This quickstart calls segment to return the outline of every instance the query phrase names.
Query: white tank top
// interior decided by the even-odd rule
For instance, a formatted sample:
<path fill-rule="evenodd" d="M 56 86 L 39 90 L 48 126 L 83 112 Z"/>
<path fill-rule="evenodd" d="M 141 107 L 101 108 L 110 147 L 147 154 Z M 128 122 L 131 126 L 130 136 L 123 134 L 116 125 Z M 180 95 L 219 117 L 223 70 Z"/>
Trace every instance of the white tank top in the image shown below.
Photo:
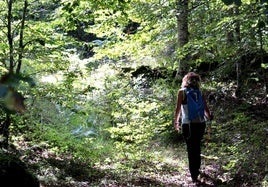
<path fill-rule="evenodd" d="M 188 105 L 187 104 L 183 104 L 181 105 L 181 109 L 182 119 L 181 117 L 182 121 L 182 124 L 189 124 L 190 122 L 190 121 L 188 117 Z"/>

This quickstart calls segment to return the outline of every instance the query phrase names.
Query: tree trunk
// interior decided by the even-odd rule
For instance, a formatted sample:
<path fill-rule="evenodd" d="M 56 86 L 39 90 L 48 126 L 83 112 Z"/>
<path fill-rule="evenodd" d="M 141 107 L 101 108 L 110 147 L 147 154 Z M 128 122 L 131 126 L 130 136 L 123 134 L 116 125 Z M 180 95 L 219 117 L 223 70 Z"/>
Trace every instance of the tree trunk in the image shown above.
<path fill-rule="evenodd" d="M 28 4 L 28 1 L 26 0 L 24 2 L 23 14 L 22 17 L 20 30 L 19 43 L 19 51 L 18 64 L 16 69 L 16 73 L 19 74 L 20 72 L 21 67 L 22 63 L 23 54 L 24 50 L 24 45 L 23 41 L 24 37 L 24 33 L 25 21 Z"/>
<path fill-rule="evenodd" d="M 238 20 L 234 20 L 234 29 L 231 25 L 231 27 L 227 29 L 226 38 L 228 47 L 229 46 L 233 46 L 236 42 L 240 42 L 241 38 L 240 31 L 240 24 Z M 228 11 L 228 13 L 230 17 L 237 16 L 239 15 L 239 7 L 237 6 L 235 6 L 231 8 Z"/>
<path fill-rule="evenodd" d="M 11 119 L 10 114 L 7 113 L 5 118 L 3 122 L 0 127 L 0 135 L 2 135 L 2 137 L 0 143 L 0 148 L 8 149 L 6 148 L 8 148 L 9 140 L 9 128 L 11 123 Z"/>
<path fill-rule="evenodd" d="M 239 41 L 240 43 L 241 38 L 240 31 L 240 24 L 238 20 L 234 18 L 234 22 L 229 29 L 228 27 L 226 35 L 227 47 L 229 47 L 236 46 Z M 235 64 L 236 68 L 236 80 L 237 84 L 236 86 L 235 95 L 236 97 L 240 97 L 241 95 L 242 82 L 241 71 L 241 62 L 237 61 Z M 228 13 L 230 17 L 235 17 L 239 16 L 239 8 L 238 6 L 234 6 L 228 10 Z"/>
<path fill-rule="evenodd" d="M 239 42 L 241 41 L 240 26 L 240 24 L 239 20 L 236 20 L 235 23 L 235 33 L 236 41 Z M 236 6 L 234 8 L 234 14 L 235 16 L 239 16 L 240 13 L 239 8 L 240 7 Z"/>
<path fill-rule="evenodd" d="M 7 35 L 9 47 L 9 62 L 10 60 L 9 69 L 9 73 L 12 74 L 14 69 L 14 51 L 13 42 L 12 25 L 12 12 L 13 0 L 8 0 L 10 1 L 7 1 L 8 10 L 8 14 L 7 18 L 8 16 L 7 30 L 8 28 Z"/>
<path fill-rule="evenodd" d="M 189 7 L 188 9 L 189 1 L 187 0 L 176 0 L 177 12 L 176 16 L 177 18 L 178 36 L 178 46 L 181 48 L 186 44 L 189 42 L 188 20 L 188 15 Z M 189 57 L 187 54 L 183 59 L 179 59 L 179 65 L 177 73 L 177 77 L 182 77 L 185 73 L 189 71 L 189 66 L 187 62 L 188 62 Z"/>

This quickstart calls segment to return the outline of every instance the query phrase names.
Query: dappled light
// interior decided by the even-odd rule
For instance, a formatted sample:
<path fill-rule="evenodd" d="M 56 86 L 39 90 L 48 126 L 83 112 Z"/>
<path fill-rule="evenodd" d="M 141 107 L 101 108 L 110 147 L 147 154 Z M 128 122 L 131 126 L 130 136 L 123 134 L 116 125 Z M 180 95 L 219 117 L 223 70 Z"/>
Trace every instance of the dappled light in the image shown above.
<path fill-rule="evenodd" d="M 268 117 L 267 72 L 268 68 L 267 1 L 216 0 L 212 1 L 177 0 L 173 1 L 146 0 L 120 1 L 116 0 L 104 1 L 74 0 L 56 1 L 52 0 L 42 1 L 29 0 L 13 1 L 0 1 L 1 10 L 0 31 L 0 173 L 1 186 L 7 183 L 11 187 L 161 187 L 188 187 L 203 186 L 268 187 Z M 205 130 L 201 145 L 201 156 L 200 170 L 194 175 L 190 169 L 187 145 L 186 126 L 180 125 L 181 119 L 175 114 L 177 101 L 184 107 L 183 114 L 184 124 L 202 124 Z M 183 86 L 190 88 L 180 92 L 183 77 L 189 72 L 194 72 L 189 80 L 184 79 Z M 190 91 L 193 103 L 201 100 L 199 107 L 190 104 Z M 188 125 L 189 132 L 196 132 Z"/>

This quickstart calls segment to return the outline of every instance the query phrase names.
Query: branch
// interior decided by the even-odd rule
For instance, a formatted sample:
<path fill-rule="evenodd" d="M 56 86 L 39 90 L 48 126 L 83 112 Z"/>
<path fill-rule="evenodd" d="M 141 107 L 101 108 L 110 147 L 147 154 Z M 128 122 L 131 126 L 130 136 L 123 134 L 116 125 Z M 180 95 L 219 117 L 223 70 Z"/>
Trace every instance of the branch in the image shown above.
<path fill-rule="evenodd" d="M 34 39 L 27 42 L 22 46 L 23 50 L 27 45 L 33 44 L 32 43 L 36 42 L 43 46 L 45 45 L 45 41 L 41 39 L 37 39 L 39 38 L 35 39 Z"/>

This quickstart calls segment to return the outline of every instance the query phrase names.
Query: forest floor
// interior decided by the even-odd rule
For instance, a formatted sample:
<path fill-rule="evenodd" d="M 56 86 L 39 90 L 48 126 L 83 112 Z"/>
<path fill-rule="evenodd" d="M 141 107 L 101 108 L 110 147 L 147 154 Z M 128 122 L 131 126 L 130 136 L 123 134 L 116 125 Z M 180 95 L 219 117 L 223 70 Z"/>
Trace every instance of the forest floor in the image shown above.
<path fill-rule="evenodd" d="M 131 161 L 132 169 L 128 169 L 124 168 L 120 169 L 116 168 L 115 163 L 101 164 L 97 166 L 89 166 L 88 163 L 75 163 L 67 158 L 54 157 L 44 150 L 36 155 L 40 156 L 33 158 L 39 160 L 39 165 L 41 160 L 46 165 L 42 173 L 39 173 L 38 177 L 41 182 L 41 187 L 87 187 L 100 186 L 107 187 L 105 186 L 116 187 L 145 187 L 149 186 L 170 187 L 189 187 L 197 186 L 192 181 L 188 169 L 186 146 L 181 141 L 182 144 L 175 147 L 168 146 L 165 149 L 161 148 L 163 152 L 163 156 L 168 157 L 161 161 L 152 160 L 152 161 L 143 160 Z M 200 178 L 202 182 L 201 186 L 224 186 L 229 179 L 224 173 L 221 167 L 217 162 L 219 158 L 210 156 L 205 156 L 203 153 L 202 158 L 202 165 Z M 123 161 L 122 159 L 121 164 L 127 164 L 128 161 Z M 209 147 L 204 147 L 203 149 L 209 149 Z M 206 154 L 206 150 L 202 151 Z"/>
<path fill-rule="evenodd" d="M 155 159 L 141 159 L 133 160 L 129 159 L 121 160 L 107 160 L 97 164 L 93 164 L 75 161 L 68 155 L 56 155 L 44 148 L 27 148 L 27 143 L 23 141 L 18 143 L 21 153 L 28 151 L 27 155 L 32 155 L 24 158 L 25 162 L 30 164 L 31 170 L 37 175 L 42 187 L 92 187 L 96 186 L 111 187 L 145 187 L 149 186 L 178 187 L 191 187 L 196 185 L 192 183 L 189 174 L 186 147 L 184 142 L 180 134 L 175 134 L 173 139 L 169 143 L 156 141 L 146 152 L 158 155 Z M 260 99 L 250 103 L 248 100 L 226 97 L 214 103 L 215 119 L 212 123 L 212 130 L 210 142 L 206 145 L 205 138 L 202 147 L 202 157 L 201 178 L 202 184 L 198 186 L 232 186 L 264 187 L 268 186 L 268 163 L 267 159 L 268 151 L 267 141 L 268 133 L 268 129 L 267 100 Z"/>

